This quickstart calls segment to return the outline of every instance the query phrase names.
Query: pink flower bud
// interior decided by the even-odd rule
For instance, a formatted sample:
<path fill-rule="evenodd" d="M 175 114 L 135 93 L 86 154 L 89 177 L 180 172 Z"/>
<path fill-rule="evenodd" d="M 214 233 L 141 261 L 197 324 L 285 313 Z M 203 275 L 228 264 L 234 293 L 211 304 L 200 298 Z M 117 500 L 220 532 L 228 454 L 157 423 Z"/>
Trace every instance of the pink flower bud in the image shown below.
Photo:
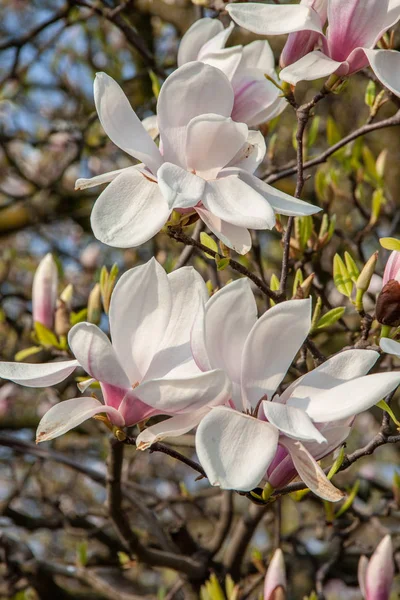
<path fill-rule="evenodd" d="M 361 591 L 365 600 L 389 600 L 392 585 L 394 576 L 393 549 L 390 535 L 386 535 L 379 544 L 369 561 L 363 555 L 360 559 L 358 573 L 359 583 Z"/>
<path fill-rule="evenodd" d="M 56 264 L 50 252 L 41 261 L 35 273 L 32 289 L 32 306 L 33 320 L 40 323 L 49 329 L 51 329 L 53 325 L 55 309 L 57 298 L 58 274 Z"/>
<path fill-rule="evenodd" d="M 285 565 L 282 550 L 278 548 L 275 552 L 272 558 L 267 571 L 264 584 L 264 600 L 284 600 L 286 597 L 286 582 Z"/>
<path fill-rule="evenodd" d="M 307 54 L 319 46 L 320 33 L 309 31 L 299 31 L 289 35 L 280 57 L 280 66 L 283 68 L 294 63 Z M 317 13 L 321 20 L 321 27 L 325 24 L 327 18 L 328 0 L 301 0 L 300 4 L 304 5 L 312 9 Z"/>

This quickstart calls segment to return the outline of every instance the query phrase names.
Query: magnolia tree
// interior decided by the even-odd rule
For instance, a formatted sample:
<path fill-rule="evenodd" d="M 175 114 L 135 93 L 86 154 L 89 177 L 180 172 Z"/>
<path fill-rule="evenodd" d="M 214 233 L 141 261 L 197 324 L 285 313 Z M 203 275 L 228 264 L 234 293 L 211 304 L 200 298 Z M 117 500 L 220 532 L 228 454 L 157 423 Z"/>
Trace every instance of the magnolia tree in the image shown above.
<path fill-rule="evenodd" d="M 360 598 L 379 600 L 397 599 L 396 568 L 400 498 L 399 452 L 400 318 L 400 243 L 398 191 L 398 127 L 400 123 L 400 54 L 396 48 L 400 0 L 303 0 L 299 3 L 171 3 L 71 1 L 66 4 L 5 2 L 0 48 L 4 56 L 0 174 L 0 301 L 0 416 L 1 476 L 0 595 L 5 598 L 219 599 Z"/>

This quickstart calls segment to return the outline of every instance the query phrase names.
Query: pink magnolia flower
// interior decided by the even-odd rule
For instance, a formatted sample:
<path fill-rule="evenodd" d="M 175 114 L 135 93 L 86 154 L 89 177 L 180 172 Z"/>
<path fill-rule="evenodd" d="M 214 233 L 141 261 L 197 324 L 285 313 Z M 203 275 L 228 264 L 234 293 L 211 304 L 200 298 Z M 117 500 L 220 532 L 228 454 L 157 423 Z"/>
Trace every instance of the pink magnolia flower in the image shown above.
<path fill-rule="evenodd" d="M 47 328 L 52 329 L 53 325 L 57 299 L 58 273 L 56 264 L 50 252 L 42 259 L 37 268 L 34 276 L 32 290 L 32 310 L 34 322 L 39 322 Z"/>
<path fill-rule="evenodd" d="M 400 19 L 400 0 L 328 0 L 324 2 L 304 2 L 295 6 L 279 6 L 251 3 L 230 5 L 226 8 L 235 22 L 251 31 L 268 35 L 298 32 L 310 32 L 310 43 L 304 44 L 305 36 L 296 36 L 288 40 L 288 47 L 284 50 L 283 64 L 287 65 L 280 73 L 280 78 L 294 85 L 303 80 L 312 80 L 328 76 L 334 73 L 340 76 L 351 75 L 369 64 L 382 84 L 400 96 L 400 54 L 394 51 L 382 50 L 373 50 L 382 35 Z M 327 10 L 328 27 L 324 35 L 323 29 Z M 299 45 L 298 49 L 294 49 L 295 43 Z M 312 40 L 316 45 L 311 46 Z"/>
<path fill-rule="evenodd" d="M 266 575 L 264 583 L 264 600 L 274 600 L 278 591 L 281 592 L 279 599 L 284 600 L 287 585 L 286 580 L 285 564 L 282 550 L 279 547 L 275 552 L 270 562 Z"/>
<path fill-rule="evenodd" d="M 377 547 L 369 561 L 365 556 L 361 556 L 358 569 L 358 577 L 360 587 L 364 600 L 389 600 L 392 585 L 394 577 L 393 549 L 390 535 L 386 535 Z"/>
<path fill-rule="evenodd" d="M 154 258 L 147 263 L 127 271 L 119 280 L 112 295 L 109 314 L 112 343 L 98 327 L 89 323 L 79 323 L 72 328 L 68 337 L 69 345 L 77 360 L 55 362 L 46 364 L 0 363 L 0 376 L 25 386 L 42 387 L 56 384 L 68 377 L 76 367 L 81 366 L 91 377 L 84 388 L 95 380 L 99 381 L 105 404 L 92 397 L 82 397 L 64 401 L 52 407 L 43 417 L 37 430 L 37 441 L 44 441 L 59 436 L 99 413 L 106 413 L 113 424 L 120 427 L 132 425 L 155 414 L 175 415 L 169 421 L 169 435 L 179 435 L 197 424 L 207 407 L 227 400 L 230 396 L 230 383 L 222 369 L 203 374 L 193 362 L 190 349 L 189 334 L 195 315 L 208 296 L 204 281 L 191 266 L 167 275 Z"/>
<path fill-rule="evenodd" d="M 191 61 L 200 61 L 218 68 L 225 73 L 232 85 L 234 93 L 234 102 L 231 116 L 234 121 L 245 123 L 249 126 L 257 126 L 278 116 L 287 106 L 286 100 L 282 98 L 279 89 L 266 79 L 266 74 L 275 79 L 275 62 L 273 53 L 267 41 L 254 41 L 244 47 L 240 45 L 228 48 L 225 45 L 234 27 L 233 22 L 226 30 L 218 19 L 204 18 L 195 22 L 184 35 L 179 46 L 178 57 L 178 67 Z"/>
<path fill-rule="evenodd" d="M 233 121 L 231 117 L 234 101 L 234 93 L 231 83 L 220 69 L 198 62 L 190 62 L 177 69 L 163 84 L 158 100 L 157 111 L 157 122 L 160 135 L 159 149 L 136 115 L 119 85 L 103 72 L 97 75 L 94 87 L 95 104 L 103 128 L 114 143 L 143 164 L 107 173 L 88 179 L 78 179 L 76 189 L 82 189 L 109 182 L 93 207 L 91 222 L 94 235 L 104 243 L 119 247 L 138 246 L 153 237 L 167 222 L 173 210 L 197 213 L 216 236 L 228 246 L 243 254 L 251 248 L 251 238 L 248 229 L 272 229 L 275 224 L 275 213 L 290 215 L 313 214 L 321 209 L 290 196 L 268 185 L 252 174 L 265 156 L 265 142 L 260 132 L 249 131 L 246 124 Z"/>
<path fill-rule="evenodd" d="M 341 500 L 342 495 L 328 480 L 316 461 L 340 445 L 349 433 L 348 419 L 371 407 L 400 383 L 400 373 L 382 373 L 365 376 L 379 356 L 377 352 L 366 350 L 350 350 L 334 356 L 323 364 L 294 382 L 279 397 L 276 392 L 298 351 L 307 337 L 311 324 L 311 299 L 287 301 L 273 307 L 258 319 L 255 300 L 247 280 L 241 279 L 226 286 L 212 297 L 194 323 L 191 339 L 193 356 L 202 371 L 218 368 L 225 370 L 232 382 L 232 398 L 229 406 L 216 406 L 203 418 L 197 430 L 196 445 L 198 456 L 212 485 L 218 485 L 225 489 L 252 490 L 265 478 L 274 487 L 290 481 L 297 473 L 308 487 L 321 497 L 333 501 Z"/>
<path fill-rule="evenodd" d="M 383 277 L 383 286 L 385 286 L 389 281 L 394 280 L 400 282 L 400 251 L 392 251 L 386 264 Z"/>

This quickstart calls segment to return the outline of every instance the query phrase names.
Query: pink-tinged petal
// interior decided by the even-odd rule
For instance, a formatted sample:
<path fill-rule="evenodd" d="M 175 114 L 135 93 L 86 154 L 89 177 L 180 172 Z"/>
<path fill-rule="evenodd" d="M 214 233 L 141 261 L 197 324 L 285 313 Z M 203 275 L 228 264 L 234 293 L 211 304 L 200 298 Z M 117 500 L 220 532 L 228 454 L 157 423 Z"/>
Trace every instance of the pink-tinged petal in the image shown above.
<path fill-rule="evenodd" d="M 171 304 L 171 312 L 166 330 L 156 353 L 146 373 L 146 378 L 151 379 L 163 377 L 172 371 L 177 377 L 177 369 L 187 368 L 192 361 L 192 355 L 190 341 L 190 333 L 197 316 L 208 298 L 208 292 L 204 281 L 200 274 L 192 267 L 183 267 L 167 275 L 170 286 L 172 303 Z"/>
<path fill-rule="evenodd" d="M 126 171 L 130 171 L 133 167 L 128 167 L 119 169 L 89 178 L 80 178 L 76 180 L 75 185 L 75 190 L 82 190 L 87 189 L 113 181 L 117 176 Z"/>
<path fill-rule="evenodd" d="M 112 294 L 109 314 L 111 339 L 117 355 L 121 363 L 129 377 L 131 384 L 142 381 L 153 358 L 159 348 L 166 330 L 171 314 L 171 291 L 167 274 L 158 262 L 153 258 L 145 264 L 129 270 L 120 278 Z"/>
<path fill-rule="evenodd" d="M 32 311 L 33 321 L 40 323 L 49 329 L 51 329 L 53 325 L 55 311 L 57 298 L 58 278 L 58 273 L 57 266 L 50 252 L 40 262 L 36 270 L 33 281 L 32 290 Z"/>
<path fill-rule="evenodd" d="M 207 179 L 214 179 L 222 168 L 226 166 L 239 151 L 246 142 L 248 135 L 248 127 L 243 123 L 237 123 L 228 118 L 215 114 L 206 114 L 192 119 L 187 126 L 186 149 L 187 165 L 188 169 L 193 170 L 198 175 Z"/>
<path fill-rule="evenodd" d="M 400 251 L 392 251 L 387 262 L 385 267 L 383 279 L 382 286 L 384 286 L 391 280 L 400 281 Z"/>
<path fill-rule="evenodd" d="M 367 600 L 389 600 L 392 585 L 394 577 L 393 546 L 390 535 L 386 535 L 382 540 L 374 552 L 369 562 L 366 573 L 365 582 L 365 590 Z"/>
<path fill-rule="evenodd" d="M 346 382 L 318 394 L 302 398 L 290 399 L 287 401 L 287 405 L 293 405 L 306 411 L 314 422 L 330 422 L 348 418 L 369 409 L 376 404 L 400 384 L 400 372 L 394 372 L 390 373 L 379 373 L 357 378 Z"/>
<path fill-rule="evenodd" d="M 101 382 L 114 386 L 119 389 L 129 389 L 131 384 L 117 357 L 116 353 L 107 336 L 95 325 L 88 323 L 79 323 L 70 330 L 68 337 L 68 341 L 72 351 L 81 365 L 90 376 Z"/>
<path fill-rule="evenodd" d="M 269 564 L 264 583 L 264 595 L 263 600 L 275 600 L 274 592 L 280 587 L 284 592 L 287 588 L 285 565 L 284 558 L 282 550 L 279 547 L 275 552 Z"/>
<path fill-rule="evenodd" d="M 340 73 L 345 75 L 348 71 L 347 63 L 336 61 L 327 56 L 320 51 L 313 51 L 300 59 L 296 62 L 284 68 L 279 75 L 280 79 L 295 86 L 301 81 L 311 81 L 326 77 L 337 71 L 341 68 L 346 72 Z"/>
<path fill-rule="evenodd" d="M 383 85 L 397 96 L 400 96 L 400 52 L 392 50 L 364 50 L 372 69 L 379 80 Z"/>
<path fill-rule="evenodd" d="M 53 406 L 42 418 L 37 428 L 36 441 L 37 443 L 50 440 L 60 436 L 79 425 L 90 418 L 100 413 L 106 413 L 113 424 L 120 427 L 124 427 L 125 423 L 118 411 L 113 408 L 104 405 L 95 398 L 87 397 L 82 397 L 63 401 Z"/>
<path fill-rule="evenodd" d="M 245 143 L 227 166 L 228 167 L 233 167 L 238 169 L 242 169 L 252 174 L 262 162 L 265 156 L 266 150 L 265 138 L 260 131 L 249 130 L 247 140 Z"/>
<path fill-rule="evenodd" d="M 235 74 L 242 58 L 242 46 L 235 46 L 230 48 L 207 54 L 201 59 L 204 63 L 221 70 L 227 77 L 231 81 Z"/>
<path fill-rule="evenodd" d="M 132 109 L 126 96 L 119 85 L 110 77 L 104 73 L 97 73 L 94 85 L 94 96 L 97 113 L 104 130 L 113 143 L 132 156 L 143 162 L 154 174 L 161 165 L 163 160 L 159 150 L 144 128 L 140 120 Z"/>
<path fill-rule="evenodd" d="M 311 299 L 286 301 L 271 308 L 259 319 L 252 329 L 248 337 L 244 348 L 241 372 L 242 392 L 245 408 L 255 408 L 260 400 L 265 396 L 270 400 L 284 377 L 292 362 L 307 336 L 311 325 Z"/>
<path fill-rule="evenodd" d="M 119 414 L 121 415 L 125 422 L 126 426 L 132 426 L 160 413 L 160 412 L 143 402 L 136 396 L 136 389 L 126 392 L 120 402 L 118 409 Z"/>
<path fill-rule="evenodd" d="M 263 72 L 255 69 L 250 69 L 244 73 L 239 74 L 235 76 L 232 82 L 235 95 L 235 100 L 232 114 L 232 118 L 236 121 L 244 122 L 252 126 L 255 126 L 265 121 L 270 120 L 270 114 L 276 114 L 276 103 L 279 98 L 279 105 L 282 111 L 287 105 L 286 100 L 280 98 L 280 93 L 276 86 L 270 81 L 266 79 Z"/>
<path fill-rule="evenodd" d="M 242 54 L 242 59 L 239 66 L 239 71 L 244 72 L 248 69 L 257 69 L 266 74 L 273 75 L 275 67 L 275 59 L 274 54 L 269 44 L 266 40 L 256 40 L 243 47 Z"/>
<path fill-rule="evenodd" d="M 269 402 L 263 401 L 263 407 L 264 413 L 268 421 L 277 428 L 284 434 L 291 438 L 306 441 L 314 441 L 320 444 L 328 441 L 315 426 L 310 418 L 303 410 L 275 402 Z"/>
<path fill-rule="evenodd" d="M 289 438 L 283 438 L 279 441 L 286 447 L 290 454 L 297 472 L 304 483 L 318 496 L 330 502 L 336 502 L 343 499 L 344 494 L 334 486 L 327 478 L 325 474 L 314 459 L 301 442 L 293 440 Z"/>
<path fill-rule="evenodd" d="M 300 400 L 309 397 L 313 397 L 317 403 L 318 394 L 351 380 L 366 375 L 374 365 L 379 357 L 378 352 L 371 350 L 365 350 L 353 349 L 341 352 L 333 356 L 323 363 L 308 373 L 294 381 L 283 393 L 280 398 L 281 402 L 286 403 L 290 397 L 290 402 L 291 406 L 295 406 L 302 407 L 302 403 L 297 404 L 296 399 Z"/>
<path fill-rule="evenodd" d="M 203 203 L 206 209 L 221 219 L 239 227 L 257 229 L 271 229 L 275 226 L 276 220 L 274 211 L 266 199 L 235 174 L 231 175 L 223 173 L 217 180 L 207 182 Z"/>
<path fill-rule="evenodd" d="M 209 40 L 213 38 L 224 29 L 222 22 L 217 19 L 203 18 L 196 21 L 186 32 L 182 38 L 179 46 L 177 60 L 178 67 L 179 67 L 186 63 L 198 60 L 198 56 L 201 49 Z"/>
<path fill-rule="evenodd" d="M 389 338 L 383 337 L 380 341 L 380 346 L 383 351 L 389 354 L 391 354 L 395 356 L 400 357 L 400 343 L 393 340 Z M 0 377 L 1 375 L 1 370 L 0 372 Z"/>
<path fill-rule="evenodd" d="M 165 162 L 157 173 L 158 183 L 160 190 L 171 211 L 178 208 L 190 208 L 195 206 L 203 199 L 205 188 L 205 181 L 200 177 L 176 165 Z"/>
<path fill-rule="evenodd" d="M 226 374 L 219 369 L 187 377 L 158 379 L 145 381 L 135 388 L 134 393 L 141 400 L 161 413 L 171 415 L 196 411 L 204 407 L 209 407 L 227 403 L 231 395 L 231 384 Z"/>
<path fill-rule="evenodd" d="M 364 599 L 366 598 L 366 575 L 369 562 L 366 556 L 362 555 L 360 558 L 358 565 L 358 581 L 360 589 L 361 592 Z"/>
<path fill-rule="evenodd" d="M 200 50 L 198 57 L 198 60 L 202 61 L 210 54 L 218 52 L 225 48 L 225 45 L 228 39 L 234 28 L 234 24 L 230 23 L 228 27 L 222 30 L 216 35 L 205 43 Z"/>
<path fill-rule="evenodd" d="M 320 34 L 316 32 L 306 31 L 302 31 L 290 34 L 284 47 L 280 57 L 280 66 L 283 68 L 295 62 L 318 47 L 321 43 Z M 325 24 L 327 16 L 328 2 L 327 0 L 302 0 L 301 4 L 307 6 L 311 9 L 315 10 L 320 18 L 322 28 Z"/>
<path fill-rule="evenodd" d="M 138 246 L 152 238 L 165 225 L 170 213 L 170 209 L 157 184 L 151 181 L 135 169 L 123 171 L 114 181 L 113 180 L 100 195 L 93 208 L 91 216 L 91 224 L 95 237 L 106 244 L 116 247 L 125 248 Z"/>
<path fill-rule="evenodd" d="M 236 226 L 221 219 L 206 209 L 197 207 L 196 210 L 200 217 L 209 229 L 226 245 L 240 254 L 244 255 L 250 250 L 252 245 L 250 233 L 247 228 Z"/>
<path fill-rule="evenodd" d="M 240 169 L 225 169 L 221 175 L 224 173 L 237 173 L 240 179 L 250 186 L 265 198 L 277 214 L 289 216 L 302 216 L 311 215 L 320 212 L 321 208 L 296 198 L 279 190 L 264 182 L 255 176 Z"/>
<path fill-rule="evenodd" d="M 320 18 L 315 11 L 303 5 L 292 5 L 288 6 L 280 5 L 268 5 L 259 3 L 249 2 L 247 3 L 229 4 L 226 9 L 233 20 L 242 27 L 254 33 L 262 35 L 279 35 L 304 30 L 322 32 Z"/>
<path fill-rule="evenodd" d="M 388 0 L 337 0 L 328 3 L 328 18 L 329 26 L 327 34 L 329 53 L 333 60 L 338 61 L 346 61 L 348 57 L 355 48 L 372 48 L 375 44 L 380 33 L 386 22 L 388 10 Z"/>
<path fill-rule="evenodd" d="M 208 413 L 208 409 L 205 409 L 186 414 L 175 416 L 167 419 L 161 422 L 151 426 L 142 431 L 137 438 L 136 443 L 137 450 L 147 450 L 152 444 L 165 438 L 166 437 L 178 437 L 188 432 L 198 425 L 202 418 Z"/>
<path fill-rule="evenodd" d="M 219 486 L 224 489 L 233 489 L 243 491 L 249 491 L 256 487 L 263 477 L 276 451 L 278 439 L 278 430 L 269 424 L 252 417 L 226 407 L 216 407 L 203 418 L 198 427 L 196 435 L 196 451 L 199 459 L 212 485 Z"/>
<path fill-rule="evenodd" d="M 17 384 L 29 387 L 46 387 L 58 384 L 66 379 L 79 365 L 78 360 L 70 360 L 68 361 L 61 361 L 41 364 L 29 363 L 7 362 L 0 362 L 0 378 L 10 380 Z"/>
<path fill-rule="evenodd" d="M 225 370 L 233 382 L 240 383 L 240 368 L 243 350 L 246 340 L 257 319 L 257 307 L 248 278 L 241 278 L 225 286 L 210 298 L 206 305 L 204 320 L 205 326 L 205 342 L 208 356 L 211 367 Z"/>
<path fill-rule="evenodd" d="M 213 113 L 226 117 L 230 117 L 232 110 L 234 97 L 232 87 L 227 77 L 218 69 L 199 62 L 191 62 L 180 67 L 167 78 L 160 91 L 157 107 L 158 122 L 163 148 L 164 159 L 186 169 L 186 129 L 189 122 L 196 116 Z"/>

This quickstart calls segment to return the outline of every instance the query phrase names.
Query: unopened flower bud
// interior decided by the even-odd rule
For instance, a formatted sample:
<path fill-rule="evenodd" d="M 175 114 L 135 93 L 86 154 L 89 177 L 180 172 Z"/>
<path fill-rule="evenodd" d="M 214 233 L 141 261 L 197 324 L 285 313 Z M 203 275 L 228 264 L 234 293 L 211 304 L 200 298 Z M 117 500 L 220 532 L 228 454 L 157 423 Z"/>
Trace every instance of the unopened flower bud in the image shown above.
<path fill-rule="evenodd" d="M 365 600 L 389 600 L 392 585 L 394 577 L 393 548 L 390 535 L 386 535 L 377 547 L 369 561 L 363 555 L 360 559 L 358 573 L 359 585 Z"/>
<path fill-rule="evenodd" d="M 60 295 L 60 299 L 64 302 L 68 309 L 72 308 L 71 307 L 72 300 L 73 294 L 73 286 L 72 284 L 68 284 L 65 288 Z"/>
<path fill-rule="evenodd" d="M 364 292 L 368 290 L 372 277 L 374 273 L 378 258 L 378 252 L 375 252 L 369 259 L 363 268 L 357 280 L 356 285 L 357 290 L 360 290 Z"/>
<path fill-rule="evenodd" d="M 396 280 L 391 279 L 384 286 L 378 298 L 376 305 L 376 317 L 379 323 L 392 327 L 396 327 L 400 325 L 400 283 Z"/>
<path fill-rule="evenodd" d="M 54 332 L 59 336 L 65 336 L 69 331 L 71 327 L 70 320 L 70 310 L 64 301 L 60 297 L 57 301 L 55 315 Z"/>
<path fill-rule="evenodd" d="M 50 252 L 41 261 L 34 275 L 32 291 L 32 310 L 34 322 L 39 322 L 48 329 L 52 329 L 54 320 L 54 314 L 56 306 L 57 297 L 58 275 L 56 264 Z"/>
<path fill-rule="evenodd" d="M 284 557 L 281 549 L 278 548 L 275 552 L 272 558 L 267 571 L 264 584 L 264 600 L 285 600 L 286 596 L 286 587 L 287 589 L 286 579 Z"/>
<path fill-rule="evenodd" d="M 100 285 L 98 282 L 94 287 L 90 293 L 88 300 L 88 306 L 87 304 L 88 311 L 87 318 L 88 322 L 98 325 L 100 323 L 102 307 L 101 296 L 101 292 Z"/>

